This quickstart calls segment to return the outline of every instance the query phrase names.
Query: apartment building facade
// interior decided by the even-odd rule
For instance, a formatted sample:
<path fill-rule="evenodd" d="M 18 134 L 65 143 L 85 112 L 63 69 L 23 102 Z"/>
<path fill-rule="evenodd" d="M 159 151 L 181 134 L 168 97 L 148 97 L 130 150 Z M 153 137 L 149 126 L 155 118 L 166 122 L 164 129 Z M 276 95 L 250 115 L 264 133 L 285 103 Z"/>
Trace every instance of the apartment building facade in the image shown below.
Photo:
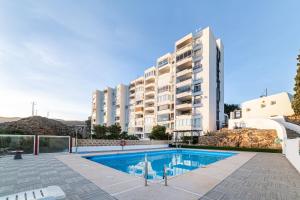
<path fill-rule="evenodd" d="M 175 42 L 174 52 L 165 54 L 156 60 L 155 66 L 148 68 L 144 71 L 144 75 L 130 82 L 128 87 L 127 100 L 128 113 L 125 109 L 125 118 L 128 118 L 128 133 L 136 135 L 143 139 L 148 137 L 154 125 L 164 125 L 169 133 L 178 132 L 203 132 L 212 131 L 221 128 L 224 118 L 224 56 L 223 45 L 220 39 L 215 38 L 210 28 L 208 27 L 199 31 L 187 35 Z M 107 118 L 112 119 L 106 112 L 99 112 L 91 114 L 97 122 Z M 102 104 L 101 96 L 96 91 L 93 95 L 93 112 L 99 103 Z M 113 116 L 117 112 L 112 111 Z"/>
<path fill-rule="evenodd" d="M 92 97 L 92 109 L 91 122 L 92 130 L 95 125 L 101 125 L 110 126 L 114 124 L 120 125 L 123 131 L 128 131 L 128 101 L 129 101 L 128 97 L 129 93 L 128 90 L 128 86 L 120 84 L 114 88 L 108 87 L 101 91 L 99 90 L 94 91 Z"/>

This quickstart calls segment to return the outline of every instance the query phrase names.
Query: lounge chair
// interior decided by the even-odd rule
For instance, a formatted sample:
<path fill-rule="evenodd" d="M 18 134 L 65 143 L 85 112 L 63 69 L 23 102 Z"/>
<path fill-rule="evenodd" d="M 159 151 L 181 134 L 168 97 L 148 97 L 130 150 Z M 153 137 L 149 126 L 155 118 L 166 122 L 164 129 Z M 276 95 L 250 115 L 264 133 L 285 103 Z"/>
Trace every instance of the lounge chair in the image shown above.
<path fill-rule="evenodd" d="M 0 200 L 56 200 L 63 199 L 65 198 L 65 194 L 59 186 L 47 186 L 49 187 L 22 192 L 6 196 L 0 197 Z"/>

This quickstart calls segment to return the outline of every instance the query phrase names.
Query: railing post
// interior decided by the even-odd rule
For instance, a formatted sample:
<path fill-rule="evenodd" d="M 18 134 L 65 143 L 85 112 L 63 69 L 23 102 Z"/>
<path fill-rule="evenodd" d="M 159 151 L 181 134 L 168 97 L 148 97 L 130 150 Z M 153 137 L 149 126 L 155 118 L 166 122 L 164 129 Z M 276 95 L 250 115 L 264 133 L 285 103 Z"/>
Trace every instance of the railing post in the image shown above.
<path fill-rule="evenodd" d="M 35 134 L 34 139 L 34 155 L 38 155 L 39 151 L 38 153 L 39 142 L 39 139 L 37 134 Z"/>
<path fill-rule="evenodd" d="M 167 186 L 167 178 L 166 165 L 164 165 L 163 175 L 165 180 L 164 183 L 165 181 L 165 186 Z"/>
<path fill-rule="evenodd" d="M 145 164 L 145 172 L 144 176 L 145 180 L 145 186 L 149 185 L 147 184 L 148 172 L 148 162 L 146 159 Z"/>
<path fill-rule="evenodd" d="M 73 139 L 70 135 L 69 137 L 69 153 L 72 153 L 72 145 Z"/>

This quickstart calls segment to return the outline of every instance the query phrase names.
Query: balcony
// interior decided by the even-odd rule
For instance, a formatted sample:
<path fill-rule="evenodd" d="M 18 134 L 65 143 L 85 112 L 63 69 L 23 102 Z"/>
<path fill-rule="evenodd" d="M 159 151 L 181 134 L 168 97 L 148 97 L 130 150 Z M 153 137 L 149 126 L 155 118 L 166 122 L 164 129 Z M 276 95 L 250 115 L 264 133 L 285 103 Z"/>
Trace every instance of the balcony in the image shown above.
<path fill-rule="evenodd" d="M 180 71 L 179 70 L 176 74 L 176 77 L 180 77 L 185 75 L 189 75 L 192 74 L 193 70 L 192 72 L 192 68 L 186 68 L 188 69 L 184 69 Z"/>
<path fill-rule="evenodd" d="M 180 98 L 190 96 L 192 95 L 192 93 L 190 89 L 189 91 L 187 91 L 180 93 L 176 95 L 176 98 Z"/>
<path fill-rule="evenodd" d="M 177 67 L 180 66 L 190 63 L 192 63 L 192 56 L 188 56 L 190 57 L 187 57 L 183 59 L 176 62 L 176 65 Z"/>
<path fill-rule="evenodd" d="M 193 90 L 193 95 L 202 95 L 203 93 L 204 92 L 200 89 L 196 89 L 198 90 Z"/>
<path fill-rule="evenodd" d="M 176 110 L 182 110 L 191 109 L 192 108 L 192 104 L 190 103 L 183 103 L 181 104 L 177 104 L 176 106 Z"/>
<path fill-rule="evenodd" d="M 150 82 L 145 82 L 145 89 L 151 87 L 155 87 L 155 81 L 148 81 Z"/>
<path fill-rule="evenodd" d="M 193 68 L 193 72 L 197 73 L 198 72 L 203 71 L 203 68 L 201 64 L 199 65 L 195 65 Z"/>
<path fill-rule="evenodd" d="M 155 94 L 155 90 L 153 89 L 154 90 L 150 89 L 152 90 L 146 90 L 145 93 L 145 99 L 147 99 L 147 96 L 154 96 Z"/>
<path fill-rule="evenodd" d="M 188 86 L 192 85 L 192 78 L 189 78 L 182 81 L 178 82 L 177 82 L 176 86 L 177 88 L 182 87 L 188 85 Z"/>

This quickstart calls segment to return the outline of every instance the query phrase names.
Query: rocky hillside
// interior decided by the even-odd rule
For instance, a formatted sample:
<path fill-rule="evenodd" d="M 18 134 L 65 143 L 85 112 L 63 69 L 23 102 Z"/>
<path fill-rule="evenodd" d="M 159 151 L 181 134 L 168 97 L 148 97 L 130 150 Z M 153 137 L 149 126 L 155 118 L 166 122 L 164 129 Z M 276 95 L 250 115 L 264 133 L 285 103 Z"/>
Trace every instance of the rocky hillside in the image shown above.
<path fill-rule="evenodd" d="M 69 127 L 61 122 L 43 117 L 39 116 L 32 116 L 34 117 L 23 118 L 17 121 L 1 123 L 0 126 L 0 133 L 8 133 L 12 134 L 16 133 L 21 134 L 29 134 L 50 135 L 69 135 L 73 133 L 73 129 Z"/>
<path fill-rule="evenodd" d="M 281 149 L 281 144 L 276 144 L 275 141 L 277 137 L 277 134 L 275 130 L 267 130 L 244 128 L 246 129 L 237 129 L 233 130 L 223 129 L 217 132 L 207 134 L 207 135 L 200 137 L 199 141 L 199 145 L 206 146 L 223 146 L 236 147 L 259 148 L 264 148 Z"/>
<path fill-rule="evenodd" d="M 299 116 L 295 115 L 294 115 L 292 116 L 286 116 L 285 119 L 286 121 L 291 123 L 296 124 L 300 126 L 300 116 L 298 115 Z"/>

